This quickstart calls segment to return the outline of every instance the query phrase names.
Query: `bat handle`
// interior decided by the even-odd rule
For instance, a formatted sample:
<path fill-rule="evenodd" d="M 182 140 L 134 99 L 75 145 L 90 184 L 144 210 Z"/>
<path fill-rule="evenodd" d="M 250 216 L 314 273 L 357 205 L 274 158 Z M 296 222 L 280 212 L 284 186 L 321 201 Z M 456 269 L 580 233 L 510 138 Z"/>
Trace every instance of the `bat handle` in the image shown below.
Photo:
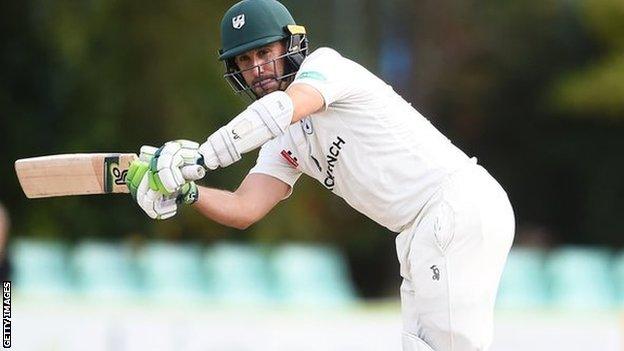
<path fill-rule="evenodd" d="M 181 171 L 183 176 L 186 180 L 191 181 L 202 179 L 205 175 L 206 171 L 204 167 L 200 165 L 188 165 L 190 166 L 186 166 L 182 167 Z"/>

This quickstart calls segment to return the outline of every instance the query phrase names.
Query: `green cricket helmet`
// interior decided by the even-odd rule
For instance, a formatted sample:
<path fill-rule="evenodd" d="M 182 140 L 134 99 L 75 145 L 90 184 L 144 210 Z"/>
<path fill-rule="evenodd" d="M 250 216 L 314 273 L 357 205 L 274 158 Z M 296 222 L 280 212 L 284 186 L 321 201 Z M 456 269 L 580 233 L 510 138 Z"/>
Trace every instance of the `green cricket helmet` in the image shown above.
<path fill-rule="evenodd" d="M 277 41 L 284 40 L 286 47 L 286 53 L 272 60 L 274 65 L 276 60 L 283 59 L 285 63 L 284 75 L 275 78 L 281 82 L 293 79 L 308 52 L 308 43 L 305 28 L 296 24 L 287 8 L 276 0 L 243 0 L 232 6 L 225 14 L 221 23 L 221 41 L 222 47 L 219 51 L 219 60 L 224 61 L 226 68 L 225 79 L 237 93 L 246 93 L 251 99 L 260 98 L 247 84 L 242 76 L 242 72 L 234 62 L 235 57 L 247 51 L 261 47 Z M 248 69 L 258 69 L 259 65 Z M 271 64 L 267 62 L 260 65 Z"/>

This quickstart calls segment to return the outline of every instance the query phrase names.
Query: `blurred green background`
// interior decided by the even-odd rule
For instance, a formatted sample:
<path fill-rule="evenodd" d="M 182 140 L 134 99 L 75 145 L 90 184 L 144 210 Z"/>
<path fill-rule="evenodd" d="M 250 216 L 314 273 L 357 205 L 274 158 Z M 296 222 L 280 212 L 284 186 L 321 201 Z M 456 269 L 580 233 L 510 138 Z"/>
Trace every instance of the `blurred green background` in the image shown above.
<path fill-rule="evenodd" d="M 201 141 L 245 107 L 245 100 L 235 96 L 222 78 L 223 66 L 217 59 L 219 20 L 232 1 L 120 1 L 110 0 L 52 1 L 33 0 L 0 2 L 0 201 L 7 207 L 12 219 L 11 236 L 69 242 L 92 240 L 131 243 L 159 240 L 207 245 L 224 240 L 272 245 L 293 241 L 337 246 L 345 253 L 358 293 L 366 298 L 396 294 L 399 279 L 394 247 L 394 234 L 363 217 L 311 179 L 302 176 L 289 200 L 279 205 L 267 218 L 243 232 L 217 225 L 186 208 L 174 219 L 157 223 L 147 218 L 128 196 L 103 196 L 26 200 L 12 168 L 17 158 L 69 152 L 135 151 L 143 144 L 159 145 L 168 140 L 182 138 Z M 487 1 L 322 0 L 312 1 L 283 1 L 298 22 L 307 27 L 312 47 L 331 46 L 380 75 L 470 156 L 475 156 L 505 187 L 515 208 L 518 226 L 516 245 L 549 247 L 565 244 L 598 245 L 618 249 L 624 244 L 624 200 L 624 166 L 620 153 L 624 148 L 624 2 L 620 0 L 567 0 Z M 234 190 L 256 159 L 253 152 L 236 165 L 207 175 L 204 185 Z"/>

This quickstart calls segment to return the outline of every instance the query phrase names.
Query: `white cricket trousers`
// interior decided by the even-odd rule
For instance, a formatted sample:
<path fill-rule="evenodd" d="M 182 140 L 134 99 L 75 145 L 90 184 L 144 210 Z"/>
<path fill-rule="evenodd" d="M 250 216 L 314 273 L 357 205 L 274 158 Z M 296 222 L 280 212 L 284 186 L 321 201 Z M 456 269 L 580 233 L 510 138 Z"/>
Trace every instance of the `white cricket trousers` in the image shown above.
<path fill-rule="evenodd" d="M 462 351 L 487 350 L 492 343 L 494 306 L 500 277 L 513 240 L 515 225 L 514 214 L 506 193 L 494 178 L 481 166 L 471 164 L 449 176 L 416 218 L 413 224 L 396 237 L 397 251 L 403 279 L 401 287 L 401 298 L 403 322 L 403 351 Z"/>

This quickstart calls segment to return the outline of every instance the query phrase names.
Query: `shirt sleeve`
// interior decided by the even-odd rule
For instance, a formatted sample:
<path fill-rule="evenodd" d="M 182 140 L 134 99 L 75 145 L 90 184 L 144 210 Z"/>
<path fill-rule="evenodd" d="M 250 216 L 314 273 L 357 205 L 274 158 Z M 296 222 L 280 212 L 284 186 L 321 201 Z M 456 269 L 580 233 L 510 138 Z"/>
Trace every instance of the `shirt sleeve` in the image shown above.
<path fill-rule="evenodd" d="M 285 149 L 281 147 L 280 138 L 276 138 L 264 144 L 261 148 L 259 152 L 256 164 L 249 172 L 249 174 L 258 173 L 269 175 L 278 179 L 290 186 L 290 190 L 284 199 L 288 198 L 291 194 L 294 185 L 300 176 L 302 172 L 289 163 L 282 153 Z"/>
<path fill-rule="evenodd" d="M 296 76 L 292 84 L 304 83 L 313 87 L 324 97 L 325 107 L 346 97 L 354 90 L 354 84 L 349 80 L 354 76 L 348 72 L 355 70 L 348 64 L 352 61 L 347 60 L 334 50 L 329 48 L 321 48 L 316 50 L 305 59 Z"/>

